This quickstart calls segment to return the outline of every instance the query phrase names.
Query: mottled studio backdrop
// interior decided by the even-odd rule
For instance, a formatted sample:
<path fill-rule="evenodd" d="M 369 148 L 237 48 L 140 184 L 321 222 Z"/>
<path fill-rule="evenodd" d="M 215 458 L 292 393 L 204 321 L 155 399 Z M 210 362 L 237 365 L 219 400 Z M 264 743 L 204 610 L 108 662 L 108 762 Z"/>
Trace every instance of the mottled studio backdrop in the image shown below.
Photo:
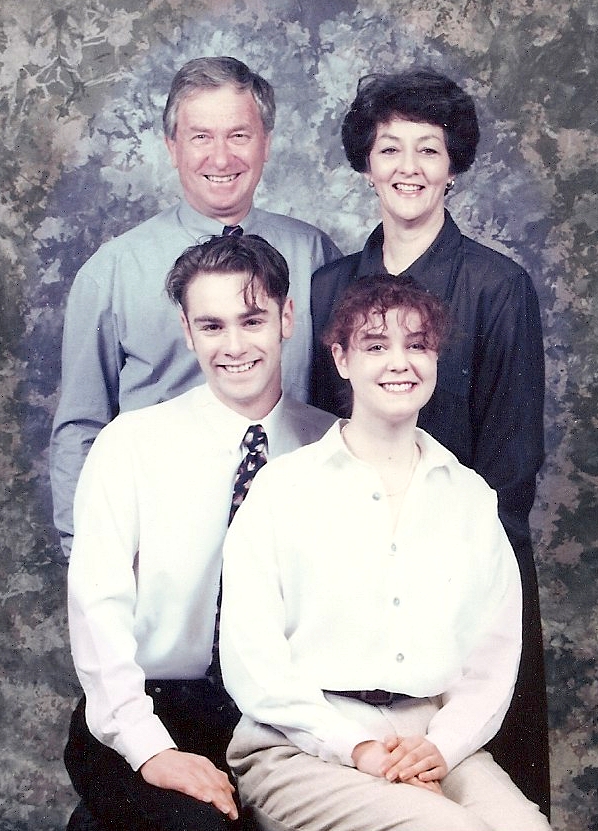
<path fill-rule="evenodd" d="M 279 105 L 273 153 L 257 196 L 261 206 L 309 220 L 327 230 L 346 253 L 359 248 L 378 217 L 374 198 L 345 161 L 338 130 L 359 74 L 405 67 L 415 60 L 430 63 L 463 83 L 479 104 L 483 137 L 477 162 L 451 195 L 449 206 L 462 230 L 521 261 L 534 277 L 543 310 L 547 363 L 547 456 L 533 517 L 546 643 L 551 727 L 554 826 L 557 831 L 598 831 L 597 628 L 596 579 L 598 575 L 596 485 L 598 480 L 597 283 L 598 180 L 597 173 L 598 8 L 594 0 L 369 0 L 207 0 L 2 0 L 0 10 L 0 117 L 3 129 L 0 204 L 0 661 L 0 829 L 61 829 L 75 801 L 60 759 L 70 713 L 79 691 L 70 661 L 65 614 L 65 569 L 52 528 L 47 466 L 48 437 L 59 385 L 59 348 L 65 298 L 76 270 L 101 242 L 156 212 L 177 197 L 177 179 L 169 165 L 160 132 L 160 114 L 172 75 L 184 61 L 205 53 L 237 56 L 274 82 Z"/>

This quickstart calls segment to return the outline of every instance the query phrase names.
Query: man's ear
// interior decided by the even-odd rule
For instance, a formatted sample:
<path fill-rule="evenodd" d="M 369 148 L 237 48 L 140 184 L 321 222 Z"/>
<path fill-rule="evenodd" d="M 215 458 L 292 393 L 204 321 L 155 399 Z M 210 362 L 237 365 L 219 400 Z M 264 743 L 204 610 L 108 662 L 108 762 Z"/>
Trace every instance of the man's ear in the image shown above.
<path fill-rule="evenodd" d="M 187 347 L 190 351 L 194 351 L 194 346 L 193 341 L 191 335 L 190 325 L 184 310 L 182 308 L 179 313 L 179 317 L 184 334 Z"/>
<path fill-rule="evenodd" d="M 340 377 L 347 380 L 349 379 L 349 375 L 347 367 L 346 354 L 342 347 L 339 343 L 333 343 L 331 347 L 331 353 Z"/>
<path fill-rule="evenodd" d="M 282 339 L 288 339 L 292 336 L 294 325 L 294 307 L 293 300 L 287 297 L 281 311 L 281 333 Z"/>
<path fill-rule="evenodd" d="M 264 163 L 268 161 L 270 157 L 271 146 L 272 140 L 272 131 L 266 134 L 265 140 L 264 157 Z"/>
<path fill-rule="evenodd" d="M 176 149 L 176 142 L 175 140 L 165 136 L 164 139 L 172 164 L 175 169 L 178 168 L 178 165 Z"/>

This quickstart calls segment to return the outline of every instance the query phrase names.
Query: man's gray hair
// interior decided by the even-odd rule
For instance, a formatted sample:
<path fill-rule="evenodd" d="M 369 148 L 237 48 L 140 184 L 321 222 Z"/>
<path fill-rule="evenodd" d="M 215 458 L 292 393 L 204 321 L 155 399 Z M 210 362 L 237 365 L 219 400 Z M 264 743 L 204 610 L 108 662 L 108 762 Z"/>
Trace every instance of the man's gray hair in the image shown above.
<path fill-rule="evenodd" d="M 222 56 L 218 57 L 204 57 L 193 59 L 181 67 L 174 77 L 163 114 L 163 124 L 165 136 L 173 141 L 176 136 L 178 110 L 182 101 L 195 92 L 202 89 L 217 89 L 230 83 L 239 91 L 249 90 L 253 96 L 259 111 L 265 132 L 269 133 L 274 129 L 275 115 L 275 102 L 273 88 L 265 79 L 253 72 L 243 62 L 231 57 Z"/>

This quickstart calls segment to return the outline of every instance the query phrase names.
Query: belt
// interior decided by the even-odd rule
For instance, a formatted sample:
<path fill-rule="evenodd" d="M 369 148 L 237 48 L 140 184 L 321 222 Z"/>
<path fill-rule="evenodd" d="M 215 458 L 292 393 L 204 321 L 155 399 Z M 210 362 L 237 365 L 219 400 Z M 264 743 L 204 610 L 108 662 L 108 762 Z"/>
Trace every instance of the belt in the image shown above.
<path fill-rule="evenodd" d="M 391 692 L 375 689 L 377 690 L 358 690 L 354 691 L 350 690 L 323 690 L 325 692 L 362 701 L 371 705 L 380 706 L 387 706 L 399 701 L 408 700 L 414 698 L 406 694 L 395 692 Z"/>

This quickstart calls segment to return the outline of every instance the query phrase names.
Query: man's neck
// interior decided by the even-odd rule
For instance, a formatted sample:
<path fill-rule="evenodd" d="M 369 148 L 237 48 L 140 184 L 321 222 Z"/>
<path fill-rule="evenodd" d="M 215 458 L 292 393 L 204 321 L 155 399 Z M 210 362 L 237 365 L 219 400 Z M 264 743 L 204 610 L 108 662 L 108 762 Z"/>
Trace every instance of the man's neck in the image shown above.
<path fill-rule="evenodd" d="M 282 398 L 282 389 L 279 387 L 270 394 L 266 395 L 258 401 L 247 402 L 246 404 L 242 402 L 224 400 L 216 394 L 216 396 L 221 402 L 225 406 L 234 412 L 252 422 L 258 422 L 270 415 Z"/>
<path fill-rule="evenodd" d="M 247 217 L 252 210 L 253 204 L 251 204 L 248 208 L 241 211 L 235 211 L 219 214 L 207 213 L 201 210 L 191 202 L 190 202 L 185 195 L 185 200 L 191 209 L 196 213 L 223 226 L 231 226 L 241 224 Z"/>

